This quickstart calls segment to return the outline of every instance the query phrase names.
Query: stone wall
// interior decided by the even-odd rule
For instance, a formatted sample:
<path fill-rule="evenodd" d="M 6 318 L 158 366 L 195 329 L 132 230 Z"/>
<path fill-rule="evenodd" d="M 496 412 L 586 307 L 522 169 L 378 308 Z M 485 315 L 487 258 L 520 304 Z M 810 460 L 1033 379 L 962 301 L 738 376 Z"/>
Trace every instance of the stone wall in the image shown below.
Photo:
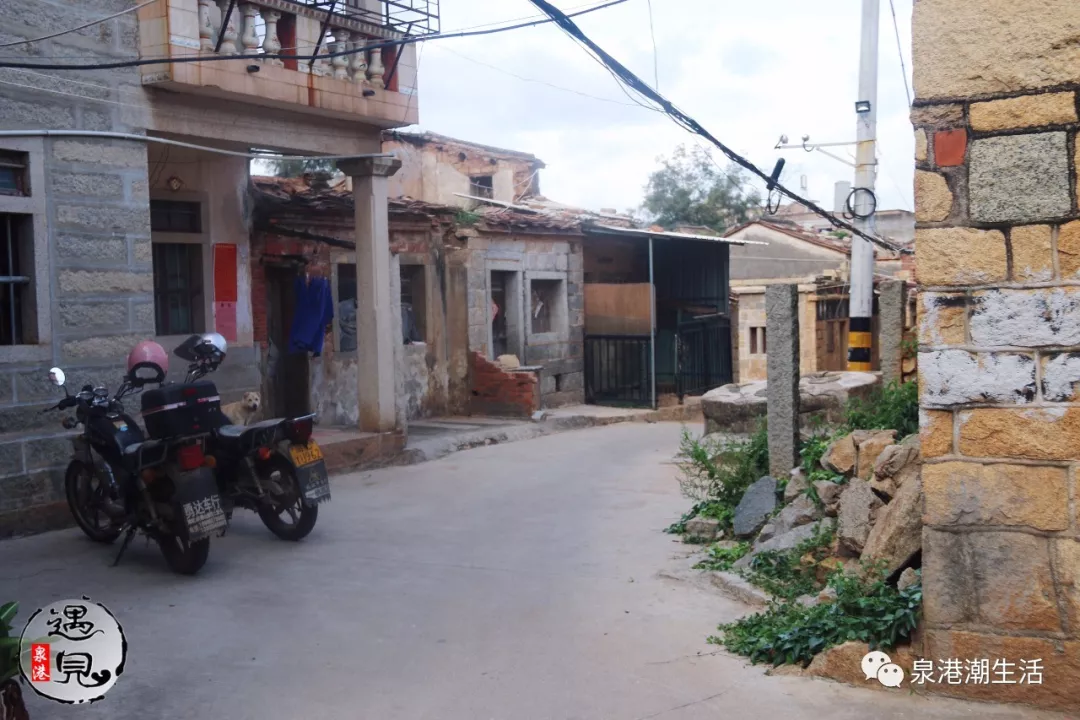
<path fill-rule="evenodd" d="M 937 691 L 1062 708 L 1080 709 L 1080 549 L 1075 480 L 1080 461 L 1080 413 L 1076 388 L 1080 378 L 1080 216 L 1077 203 L 1077 92 L 1080 80 L 1076 43 L 1080 6 L 1070 0 L 983 1 L 916 0 L 913 31 L 916 102 L 911 115 L 916 135 L 917 278 L 920 288 L 919 366 L 925 495 L 924 567 L 925 658 L 1043 659 L 1043 684 L 935 685 Z"/>
<path fill-rule="evenodd" d="M 549 333 L 534 333 L 524 313 L 516 324 L 522 329 L 516 346 L 521 365 L 543 367 L 539 374 L 542 408 L 584 403 L 584 274 L 581 238 L 573 234 L 507 233 L 483 230 L 469 230 L 468 237 L 470 255 L 468 266 L 469 349 L 486 356 L 491 356 L 491 271 L 515 272 L 522 297 L 521 308 L 529 308 L 528 286 L 532 280 L 562 280 L 565 293 L 564 323 Z"/>
<path fill-rule="evenodd" d="M 0 150 L 28 153 L 28 197 L 0 197 L 0 212 L 24 216 L 30 241 L 20 262 L 32 281 L 25 298 L 30 312 L 22 344 L 0 347 L 0 536 L 69 523 L 70 519 L 63 498 L 63 472 L 72 448 L 59 424 L 61 414 L 40 412 L 55 402 L 59 392 L 47 382 L 48 367 L 60 364 L 75 387 L 91 381 L 116 387 L 132 344 L 154 333 L 146 150 L 143 142 L 76 138 L 1 138 Z M 9 69 L 0 70 L 0 130 L 69 129 L 73 130 L 140 132 L 144 105 L 137 68 L 64 75 Z M 111 0 L 9 0 L 3 4 L 1 42 L 13 42 L 85 23 L 117 11 L 124 4 Z M 7 56 L 78 57 L 103 61 L 130 59 L 138 53 L 135 15 L 127 15 L 47 41 L 4 48 Z"/>

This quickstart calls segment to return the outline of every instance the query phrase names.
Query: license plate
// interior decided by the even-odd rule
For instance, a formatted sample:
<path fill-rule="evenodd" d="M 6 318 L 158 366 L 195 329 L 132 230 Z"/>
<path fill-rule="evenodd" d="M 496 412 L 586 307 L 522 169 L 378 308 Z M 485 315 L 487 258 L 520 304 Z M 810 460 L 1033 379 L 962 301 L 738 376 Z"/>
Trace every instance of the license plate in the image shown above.
<path fill-rule="evenodd" d="M 295 445 L 290 448 L 290 452 L 294 462 L 298 468 L 323 460 L 323 455 L 321 449 L 315 441 L 310 441 L 306 446 Z"/>

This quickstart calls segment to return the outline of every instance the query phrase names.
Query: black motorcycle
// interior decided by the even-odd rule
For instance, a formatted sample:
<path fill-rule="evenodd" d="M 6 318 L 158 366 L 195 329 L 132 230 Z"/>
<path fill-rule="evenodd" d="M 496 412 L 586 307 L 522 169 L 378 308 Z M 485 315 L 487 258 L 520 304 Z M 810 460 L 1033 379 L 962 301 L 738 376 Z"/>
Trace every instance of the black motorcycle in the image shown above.
<path fill-rule="evenodd" d="M 94 541 L 109 544 L 126 535 L 113 564 L 117 565 L 137 530 L 144 533 L 158 544 L 170 568 L 179 574 L 195 575 L 208 559 L 210 536 L 225 532 L 226 522 L 212 472 L 206 465 L 198 432 L 148 440 L 134 419 L 126 413 L 121 400 L 152 382 L 161 383 L 165 376 L 146 378 L 132 372 L 111 398 L 107 387 L 84 386 L 80 392 L 72 396 L 65 386 L 65 373 L 54 367 L 49 374 L 56 385 L 64 388 L 65 396 L 52 410 L 75 409 L 75 418 L 68 416 L 61 423 L 69 431 L 81 426 L 83 432 L 73 437 L 73 457 L 64 476 L 67 503 L 79 527 Z M 149 391 L 143 398 L 144 407 L 153 398 Z"/>
<path fill-rule="evenodd" d="M 214 459 L 219 488 L 227 515 L 236 507 L 254 510 L 269 530 L 284 540 L 297 541 L 307 536 L 317 523 L 319 504 L 330 500 L 329 478 L 321 449 L 312 437 L 314 415 L 288 419 L 273 419 L 246 426 L 234 425 L 220 412 L 219 424 L 206 439 L 206 453 Z M 227 345 L 223 337 L 215 333 L 191 336 L 173 352 L 190 363 L 186 382 L 191 386 L 213 384 L 201 379 L 218 368 L 225 358 Z"/>

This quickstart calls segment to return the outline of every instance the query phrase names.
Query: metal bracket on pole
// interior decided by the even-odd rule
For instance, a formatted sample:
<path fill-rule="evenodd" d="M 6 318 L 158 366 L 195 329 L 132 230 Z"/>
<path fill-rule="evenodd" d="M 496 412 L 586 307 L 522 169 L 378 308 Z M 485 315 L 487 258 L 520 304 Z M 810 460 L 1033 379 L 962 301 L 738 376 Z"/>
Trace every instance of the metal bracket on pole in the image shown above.
<path fill-rule="evenodd" d="M 223 42 L 224 34 L 231 19 L 231 16 L 237 0 L 230 0 L 229 4 L 224 15 L 214 49 L 215 53 L 220 52 L 220 48 Z"/>
<path fill-rule="evenodd" d="M 320 32 L 312 57 L 309 62 L 309 69 L 313 67 L 318 55 L 324 38 L 328 29 L 337 0 L 331 0 L 328 8 L 326 17 L 320 28 Z"/>

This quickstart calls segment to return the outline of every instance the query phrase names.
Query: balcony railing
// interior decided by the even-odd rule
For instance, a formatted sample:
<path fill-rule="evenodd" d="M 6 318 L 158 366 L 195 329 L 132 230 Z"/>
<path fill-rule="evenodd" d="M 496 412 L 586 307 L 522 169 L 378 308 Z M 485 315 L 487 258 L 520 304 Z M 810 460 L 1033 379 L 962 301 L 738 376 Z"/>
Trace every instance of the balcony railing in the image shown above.
<path fill-rule="evenodd" d="M 330 115 L 369 115 L 374 123 L 389 127 L 416 123 L 416 66 L 414 46 L 371 47 L 396 39 L 438 32 L 438 0 L 253 0 L 169 0 L 155 13 L 156 5 L 139 11 L 141 51 L 144 57 L 266 55 L 266 59 L 234 63 L 168 62 L 143 68 L 143 84 L 167 85 L 175 89 L 248 95 L 253 103 L 278 105 L 301 104 Z"/>

